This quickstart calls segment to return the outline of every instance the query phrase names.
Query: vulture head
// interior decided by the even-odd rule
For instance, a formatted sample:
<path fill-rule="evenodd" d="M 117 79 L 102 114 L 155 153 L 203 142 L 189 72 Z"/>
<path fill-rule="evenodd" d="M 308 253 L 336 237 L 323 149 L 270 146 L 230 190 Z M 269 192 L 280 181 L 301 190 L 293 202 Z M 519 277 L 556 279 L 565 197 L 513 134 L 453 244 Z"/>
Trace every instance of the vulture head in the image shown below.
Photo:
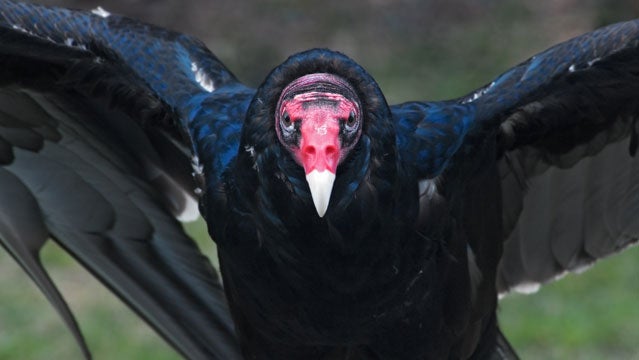
<path fill-rule="evenodd" d="M 319 217 L 323 217 L 332 206 L 352 197 L 364 179 L 370 179 L 375 168 L 374 164 L 381 164 L 383 155 L 385 161 L 394 160 L 394 132 L 389 107 L 377 84 L 363 68 L 343 54 L 325 49 L 314 49 L 294 55 L 273 70 L 259 88 L 248 110 L 242 140 L 243 149 L 250 148 L 256 170 L 268 163 L 278 162 L 279 172 L 291 181 L 293 191 L 310 193 L 314 207 Z M 303 178 L 301 185 L 296 188 L 298 178 Z M 390 174 L 386 173 L 382 176 L 387 182 Z"/>
<path fill-rule="evenodd" d="M 328 207 L 337 167 L 347 156 L 359 139 L 362 131 L 362 110 L 359 98 L 352 86 L 344 79 L 336 75 L 328 73 L 312 73 L 298 78 L 285 87 L 279 98 L 275 114 L 275 127 L 279 140 L 294 159 L 304 170 L 315 207 L 319 216 L 323 217 Z"/>

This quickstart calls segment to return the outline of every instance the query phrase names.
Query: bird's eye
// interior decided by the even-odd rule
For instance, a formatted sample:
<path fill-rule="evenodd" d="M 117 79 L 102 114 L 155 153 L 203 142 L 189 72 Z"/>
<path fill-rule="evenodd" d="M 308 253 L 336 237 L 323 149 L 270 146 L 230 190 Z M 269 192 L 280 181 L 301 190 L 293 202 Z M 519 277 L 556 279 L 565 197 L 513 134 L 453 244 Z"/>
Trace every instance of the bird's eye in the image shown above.
<path fill-rule="evenodd" d="M 357 119 L 355 113 L 352 111 L 351 111 L 348 118 L 345 121 L 345 126 L 346 130 L 351 131 L 355 130 L 357 126 Z"/>
<path fill-rule="evenodd" d="M 281 125 L 283 130 L 290 132 L 294 130 L 294 125 L 291 119 L 289 114 L 286 112 L 284 112 L 281 119 Z"/>

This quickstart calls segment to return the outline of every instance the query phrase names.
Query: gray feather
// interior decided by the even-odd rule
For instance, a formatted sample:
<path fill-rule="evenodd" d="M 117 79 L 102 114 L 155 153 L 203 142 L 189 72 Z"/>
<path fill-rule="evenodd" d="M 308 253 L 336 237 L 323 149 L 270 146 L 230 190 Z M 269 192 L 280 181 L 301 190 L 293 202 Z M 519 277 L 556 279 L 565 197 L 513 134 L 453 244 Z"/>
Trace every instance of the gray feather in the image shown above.
<path fill-rule="evenodd" d="M 90 356 L 71 313 L 37 259 L 37 252 L 46 238 L 50 235 L 148 322 L 187 358 L 239 359 L 238 347 L 223 291 L 217 273 L 208 260 L 184 233 L 180 225 L 167 209 L 166 204 L 172 200 L 165 200 L 162 193 L 188 195 L 163 167 L 162 160 L 148 140 L 144 144 L 137 141 L 145 138 L 143 130 L 128 117 L 115 111 L 94 111 L 105 108 L 88 106 L 62 97 L 30 93 L 1 91 L 0 103 L 22 104 L 30 120 L 12 128 L 13 133 L 28 131 L 29 135 L 41 137 L 34 129 L 44 129 L 55 123 L 52 140 L 44 140 L 42 148 L 20 147 L 8 142 L 12 156 L 11 163 L 1 168 L 0 187 L 29 199 L 18 210 L 11 210 L 11 200 L 0 197 L 0 213 L 12 211 L 13 217 L 6 217 L 7 224 L 0 223 L 0 236 L 5 246 L 34 279 L 74 333 L 86 357 Z M 31 221 L 39 221 L 38 238 L 21 234 Z M 37 239 L 26 253 L 12 249 L 29 238 Z M 129 121 L 129 135 L 121 138 L 117 130 Z M 11 107 L 12 114 L 2 113 L 0 119 L 20 115 L 20 108 Z M 107 129 L 109 121 L 119 125 Z"/>
<path fill-rule="evenodd" d="M 90 358 L 90 352 L 76 321 L 65 301 L 43 267 L 38 254 L 48 237 L 48 232 L 44 224 L 44 220 L 36 200 L 30 191 L 18 178 L 0 167 L 0 195 L 0 242 L 22 267 L 33 280 L 57 311 L 72 333 L 86 358 Z"/>
<path fill-rule="evenodd" d="M 596 155 L 583 158 L 573 166 L 562 169 L 555 167 L 547 168 L 544 172 L 528 178 L 526 194 L 523 198 L 523 208 L 518 223 L 507 239 L 500 267 L 501 291 L 520 284 L 541 283 L 549 281 L 567 271 L 576 271 L 600 258 L 613 254 L 635 242 L 639 236 L 639 222 L 635 219 L 639 205 L 639 159 L 628 154 L 630 136 L 623 140 L 609 145 Z M 504 197 L 515 196 L 522 190 L 504 187 Z M 509 187 L 515 187 L 514 183 L 510 183 Z"/>

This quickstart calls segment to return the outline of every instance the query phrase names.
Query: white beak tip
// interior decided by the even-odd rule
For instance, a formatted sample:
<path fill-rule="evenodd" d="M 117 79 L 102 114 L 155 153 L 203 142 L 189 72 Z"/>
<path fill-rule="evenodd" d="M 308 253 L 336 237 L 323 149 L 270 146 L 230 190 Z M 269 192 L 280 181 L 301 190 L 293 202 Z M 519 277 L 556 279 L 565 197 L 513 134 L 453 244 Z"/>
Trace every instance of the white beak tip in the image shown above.
<path fill-rule="evenodd" d="M 309 186 L 314 204 L 319 217 L 323 217 L 327 210 L 329 203 L 333 185 L 335 178 L 335 174 L 327 170 L 321 172 L 314 170 L 306 175 L 306 179 Z"/>

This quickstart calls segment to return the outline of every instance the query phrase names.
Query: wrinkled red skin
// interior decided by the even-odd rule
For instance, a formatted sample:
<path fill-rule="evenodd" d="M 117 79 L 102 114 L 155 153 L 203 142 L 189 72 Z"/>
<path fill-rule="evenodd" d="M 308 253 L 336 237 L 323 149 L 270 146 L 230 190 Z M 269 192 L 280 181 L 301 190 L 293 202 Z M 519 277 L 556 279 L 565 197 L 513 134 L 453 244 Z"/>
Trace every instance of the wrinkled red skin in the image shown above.
<path fill-rule="evenodd" d="M 338 164 L 346 155 L 339 138 L 340 128 L 340 122 L 346 120 L 352 112 L 356 114 L 359 110 L 356 104 L 339 94 L 316 92 L 308 92 L 296 96 L 292 99 L 284 102 L 281 107 L 281 114 L 287 113 L 293 123 L 300 121 L 301 137 L 299 147 L 291 149 L 296 161 L 303 166 L 306 174 L 314 170 L 321 172 L 327 170 L 335 174 Z"/>

